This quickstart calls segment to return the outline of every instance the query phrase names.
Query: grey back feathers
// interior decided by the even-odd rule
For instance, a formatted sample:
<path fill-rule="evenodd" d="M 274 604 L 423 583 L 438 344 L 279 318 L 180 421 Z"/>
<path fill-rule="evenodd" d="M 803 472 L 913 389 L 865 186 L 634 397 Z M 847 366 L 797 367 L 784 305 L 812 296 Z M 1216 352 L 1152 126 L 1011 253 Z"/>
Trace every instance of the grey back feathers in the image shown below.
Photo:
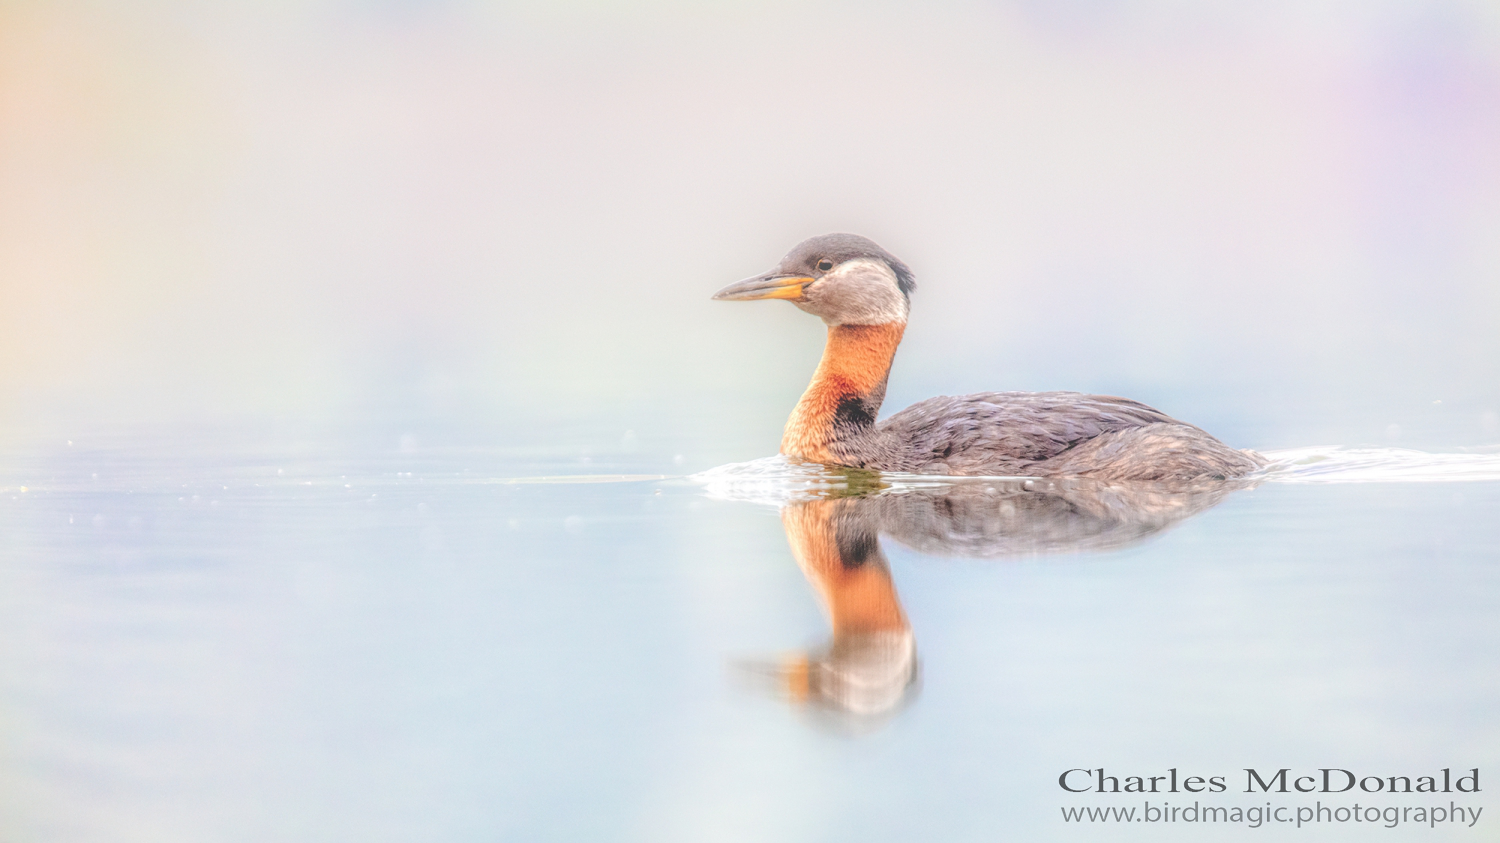
<path fill-rule="evenodd" d="M 936 398 L 923 401 L 829 446 L 842 464 L 879 470 L 951 475 L 1084 476 L 1116 480 L 1168 480 L 1243 476 L 1267 464 L 1259 455 L 1230 448 L 1197 427 L 1179 421 L 1141 403 L 1117 397 L 1061 392 L 1039 393 L 1010 392 Z"/>

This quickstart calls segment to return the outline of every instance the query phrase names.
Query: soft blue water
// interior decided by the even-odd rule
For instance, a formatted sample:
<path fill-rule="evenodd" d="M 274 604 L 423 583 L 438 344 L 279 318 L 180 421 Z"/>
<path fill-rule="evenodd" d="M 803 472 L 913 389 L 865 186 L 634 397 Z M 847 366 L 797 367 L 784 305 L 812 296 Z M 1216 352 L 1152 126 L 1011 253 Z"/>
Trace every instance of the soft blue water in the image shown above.
<path fill-rule="evenodd" d="M 831 642 L 831 629 L 760 478 L 745 488 L 686 479 L 670 453 L 578 454 L 431 444 L 429 439 L 363 433 L 305 439 L 282 432 L 159 435 L 136 432 L 94 441 L 32 443 L 11 451 L 0 504 L 0 815 L 6 840 L 907 840 L 1075 839 L 1060 806 L 1137 805 L 1138 799 L 1068 796 L 1055 782 L 1064 769 L 1105 767 L 1113 775 L 1226 775 L 1231 787 L 1212 804 L 1253 806 L 1267 799 L 1241 793 L 1244 769 L 1340 767 L 1385 777 L 1493 767 L 1498 759 L 1500 481 L 1400 482 L 1357 473 L 1333 484 L 1264 482 L 1178 520 L 1161 519 L 1138 540 L 1075 552 L 1055 539 L 1047 554 L 965 560 L 918 553 L 886 537 L 882 544 L 918 657 L 915 679 L 890 706 L 860 715 L 787 697 L 775 671 Z M 1108 837 L 1218 839 L 1244 834 L 1243 827 L 1122 825 Z M 980 505 L 995 542 L 1036 526 L 1034 517 Z M 1350 824 L 1301 831 L 1318 839 L 1365 839 L 1376 827 Z M 841 490 L 805 492 L 802 505 L 834 505 Z M 1412 467 L 1421 456 L 1384 454 L 1384 469 Z M 1403 839 L 1444 834 L 1406 826 L 1380 835 Z M 1428 805 L 1415 794 L 1372 804 Z M 1480 472 L 1493 457 L 1468 455 L 1466 465 Z M 979 499 L 1021 493 L 1001 483 Z M 908 505 L 939 492 L 905 489 Z M 843 503 L 865 508 L 892 493 Z"/>

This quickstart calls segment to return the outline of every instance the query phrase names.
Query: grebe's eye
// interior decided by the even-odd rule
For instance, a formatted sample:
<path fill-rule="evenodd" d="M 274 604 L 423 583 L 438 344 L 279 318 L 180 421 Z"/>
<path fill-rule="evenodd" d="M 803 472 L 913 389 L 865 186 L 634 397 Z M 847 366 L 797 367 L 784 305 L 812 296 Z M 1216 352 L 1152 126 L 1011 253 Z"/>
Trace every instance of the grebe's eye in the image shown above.
<path fill-rule="evenodd" d="M 825 272 L 829 271 L 833 268 L 834 264 L 831 260 L 825 258 L 820 260 L 816 264 L 816 269 L 821 272 Z"/>

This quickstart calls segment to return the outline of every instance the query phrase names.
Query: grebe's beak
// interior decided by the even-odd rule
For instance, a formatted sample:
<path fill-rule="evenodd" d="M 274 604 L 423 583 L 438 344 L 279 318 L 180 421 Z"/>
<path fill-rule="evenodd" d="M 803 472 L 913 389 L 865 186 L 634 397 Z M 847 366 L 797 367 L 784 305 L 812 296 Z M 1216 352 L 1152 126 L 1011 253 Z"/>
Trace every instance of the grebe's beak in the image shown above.
<path fill-rule="evenodd" d="M 773 271 L 732 284 L 717 292 L 712 298 L 718 300 L 801 299 L 805 285 L 813 283 L 814 279 L 810 277 L 797 275 L 788 276 L 779 274 Z"/>

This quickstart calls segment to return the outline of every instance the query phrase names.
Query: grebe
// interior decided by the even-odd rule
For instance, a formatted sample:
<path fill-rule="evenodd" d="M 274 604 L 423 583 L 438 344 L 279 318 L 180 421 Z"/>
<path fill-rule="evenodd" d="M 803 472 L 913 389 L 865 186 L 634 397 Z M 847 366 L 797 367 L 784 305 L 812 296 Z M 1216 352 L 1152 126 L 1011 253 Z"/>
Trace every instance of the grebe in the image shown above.
<path fill-rule="evenodd" d="M 715 300 L 784 299 L 822 319 L 829 326 L 826 348 L 810 384 L 788 419 L 780 449 L 784 455 L 814 462 L 885 471 L 964 476 L 1087 476 L 1108 480 L 1174 480 L 1241 477 L 1267 464 L 1257 453 L 1232 449 L 1202 430 L 1130 399 L 1065 392 L 1000 392 L 928 399 L 877 423 L 893 358 L 906 324 L 915 280 L 909 267 L 869 239 L 851 234 L 826 234 L 800 242 L 773 270 L 728 286 L 714 295 Z"/>

